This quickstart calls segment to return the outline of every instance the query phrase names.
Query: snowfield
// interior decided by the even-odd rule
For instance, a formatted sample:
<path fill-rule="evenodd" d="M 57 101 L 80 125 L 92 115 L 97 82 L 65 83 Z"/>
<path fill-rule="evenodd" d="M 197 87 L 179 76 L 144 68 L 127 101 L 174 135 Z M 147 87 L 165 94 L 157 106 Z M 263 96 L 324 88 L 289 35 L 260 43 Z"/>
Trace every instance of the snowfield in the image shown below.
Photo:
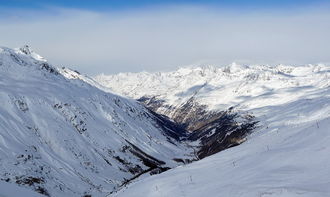
<path fill-rule="evenodd" d="M 248 141 L 239 146 L 224 151 L 189 165 L 170 170 L 159 175 L 147 178 L 130 186 L 116 195 L 121 197 L 150 196 L 154 197 L 159 196 L 187 196 L 191 197 L 210 196 L 251 197 L 261 196 L 302 197 L 323 197 L 330 196 L 330 190 L 329 186 L 330 182 L 330 159 L 329 157 L 330 149 L 329 145 L 330 141 L 330 118 L 325 118 L 317 123 L 315 122 L 307 124 L 303 126 L 292 126 L 269 130 L 260 132 L 251 137 Z"/>
<path fill-rule="evenodd" d="M 287 197 L 298 196 L 321 197 L 330 196 L 330 101 L 330 67 L 325 65 L 287 66 L 283 65 L 273 66 L 244 66 L 233 64 L 223 68 L 219 68 L 211 66 L 182 68 L 176 71 L 163 73 L 124 73 L 117 75 L 100 75 L 95 78 L 100 83 L 122 94 L 135 98 L 146 96 L 164 100 L 166 104 L 177 107 L 193 96 L 198 102 L 207 106 L 211 110 L 222 110 L 231 107 L 248 112 L 256 116 L 260 123 L 260 127 L 242 144 L 188 165 L 178 167 L 153 177 L 149 177 L 130 185 L 116 194 L 115 196 L 125 197 L 134 196 L 226 196 L 235 197 L 276 196 Z M 160 109 L 159 112 L 166 113 L 165 109 Z"/>
<path fill-rule="evenodd" d="M 146 72 L 136 73 L 122 73 L 115 75 L 106 75 L 102 74 L 94 77 L 96 81 L 105 86 L 122 95 L 137 99 L 144 96 L 151 97 L 155 97 L 160 100 L 164 100 L 167 105 L 178 106 L 193 97 L 201 104 L 207 105 L 210 110 L 221 110 L 233 107 L 244 110 L 249 110 L 265 106 L 283 104 L 300 99 L 302 97 L 313 96 L 313 92 L 330 87 L 330 70 L 329 66 L 321 64 L 317 65 L 294 66 L 282 65 L 273 66 L 261 65 L 238 65 L 234 63 L 225 67 L 208 66 L 194 67 L 184 67 L 172 72 L 166 72 L 150 73 Z"/>
<path fill-rule="evenodd" d="M 0 182 L 0 197 L 44 197 L 44 195 L 39 194 L 28 189 L 23 188 L 18 186 L 15 184 L 11 184 L 3 182 Z"/>
<path fill-rule="evenodd" d="M 21 186 L 49 196 L 104 196 L 117 189 L 128 180 L 148 170 L 155 170 L 159 167 L 174 167 L 178 165 L 172 158 L 193 158 L 189 153 L 193 150 L 165 135 L 166 130 L 159 123 L 158 119 L 143 106 L 132 99 L 127 99 L 120 96 L 105 92 L 80 79 L 78 73 L 64 69 L 59 69 L 51 65 L 44 59 L 26 47 L 14 50 L 3 47 L 0 50 L 0 168 L 0 182 L 16 183 Z M 0 191 L 0 195 L 7 196 L 7 191 Z"/>
<path fill-rule="evenodd" d="M 317 65 L 293 66 L 282 65 L 274 66 L 256 65 L 246 66 L 234 64 L 224 67 L 207 66 L 201 67 L 187 67 L 171 72 L 147 73 L 123 73 L 116 75 L 102 75 L 92 78 L 66 68 L 61 69 L 53 66 L 27 46 L 19 49 L 0 48 L 0 197 L 42 196 L 61 197 L 96 197 L 100 196 L 133 197 L 177 197 L 223 196 L 234 197 L 265 197 L 269 196 L 292 197 L 330 197 L 330 66 L 321 64 Z M 175 137 L 176 128 L 174 122 L 152 112 L 135 100 L 146 96 L 160 102 L 156 112 L 172 117 L 174 109 L 204 106 L 210 112 L 225 111 L 229 109 L 239 113 L 252 115 L 259 121 L 258 126 L 244 143 L 190 164 L 183 164 L 195 158 L 194 151 L 190 145 L 199 143 L 179 142 Z M 192 100 L 194 105 L 185 105 Z M 209 135 L 213 135 L 215 130 L 210 130 Z M 239 121 L 230 123 L 239 125 Z M 175 160 L 188 161 L 181 163 Z"/>

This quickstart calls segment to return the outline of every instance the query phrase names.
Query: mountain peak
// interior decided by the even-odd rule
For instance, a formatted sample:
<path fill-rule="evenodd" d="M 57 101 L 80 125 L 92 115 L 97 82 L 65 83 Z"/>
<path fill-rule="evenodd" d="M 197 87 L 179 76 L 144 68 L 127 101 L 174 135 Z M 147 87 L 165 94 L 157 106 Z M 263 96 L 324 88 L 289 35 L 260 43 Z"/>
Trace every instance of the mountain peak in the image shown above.
<path fill-rule="evenodd" d="M 41 56 L 33 51 L 28 45 L 26 45 L 20 48 L 11 49 L 6 47 L 0 47 L 0 66 L 2 66 L 1 71 L 16 77 L 23 75 L 25 76 L 30 75 L 36 70 L 45 70 L 50 73 L 57 74 L 55 75 L 59 74 L 57 70 L 59 70 L 57 68 L 48 63 L 46 59 L 45 59 Z"/>
<path fill-rule="evenodd" d="M 20 47 L 22 48 L 16 49 L 17 52 L 31 57 L 35 59 L 36 60 L 46 62 L 47 60 L 38 54 L 34 52 L 34 50 L 28 45 L 23 45 L 25 46 Z"/>
<path fill-rule="evenodd" d="M 29 45 L 25 45 L 20 48 L 19 49 L 21 52 L 27 55 L 31 55 L 33 52 L 33 51 L 30 47 Z"/>
<path fill-rule="evenodd" d="M 88 78 L 68 69 L 59 70 L 48 63 L 36 60 L 31 56 L 35 53 L 28 47 L 13 50 L 2 46 L 0 50 L 0 148 L 1 155 L 0 176 L 0 183 L 6 180 L 35 190 L 49 196 L 106 196 L 109 191 L 113 191 L 122 185 L 142 174 L 153 173 L 180 165 L 174 158 L 193 160 L 194 156 L 191 148 L 178 141 L 173 129 L 184 131 L 171 121 L 153 114 L 136 101 L 105 92 L 87 83 Z M 2 186 L 0 185 L 0 196 L 3 196 Z M 3 135 L 6 140 L 6 144 L 2 143 Z"/>

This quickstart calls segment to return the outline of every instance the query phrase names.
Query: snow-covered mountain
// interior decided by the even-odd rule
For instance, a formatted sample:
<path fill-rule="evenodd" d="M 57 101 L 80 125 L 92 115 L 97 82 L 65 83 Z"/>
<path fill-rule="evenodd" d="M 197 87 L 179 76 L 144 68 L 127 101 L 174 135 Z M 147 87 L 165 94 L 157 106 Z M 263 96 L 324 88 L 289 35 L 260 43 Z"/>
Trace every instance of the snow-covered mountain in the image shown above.
<path fill-rule="evenodd" d="M 0 48 L 0 169 L 1 189 L 4 182 L 13 183 L 48 196 L 104 196 L 119 188 L 130 180 L 144 174 L 155 174 L 178 165 L 177 159 L 189 161 L 193 158 L 193 150 L 182 143 L 178 143 L 178 138 L 184 136 L 185 131 L 168 119 L 151 112 L 134 100 L 124 98 L 120 96 L 102 91 L 91 78 L 79 75 L 79 73 L 65 68 L 59 69 L 51 65 L 43 58 L 26 46 L 19 49 Z M 0 192 L 0 196 L 7 196 L 9 191 Z"/>
<path fill-rule="evenodd" d="M 193 122 L 190 116 L 196 117 L 200 112 L 215 113 L 219 111 L 234 110 L 241 113 L 246 112 L 256 117 L 264 127 L 274 121 L 267 118 L 273 112 L 268 110 L 272 105 L 274 110 L 278 106 L 300 101 L 305 102 L 315 98 L 327 98 L 330 85 L 330 66 L 324 65 L 287 66 L 283 65 L 273 66 L 255 65 L 245 66 L 234 64 L 224 67 L 207 66 L 199 67 L 191 67 L 181 68 L 172 72 L 167 72 L 149 73 L 145 72 L 139 73 L 121 73 L 117 75 L 101 75 L 94 77 L 98 82 L 116 92 L 139 100 L 154 111 L 168 116 L 179 122 Z M 188 130 L 194 130 L 195 128 L 188 127 Z"/>
<path fill-rule="evenodd" d="M 234 63 L 224 67 L 209 66 L 191 67 L 184 67 L 172 72 L 164 72 L 150 73 L 146 72 L 136 73 L 122 73 L 115 75 L 106 75 L 102 74 L 95 77 L 95 80 L 101 84 L 112 89 L 113 91 L 132 98 L 139 99 L 144 97 L 157 99 L 165 104 L 174 107 L 179 107 L 193 97 L 195 101 L 202 105 L 206 105 L 209 110 L 223 110 L 232 107 L 238 108 L 242 110 L 247 110 L 270 105 L 281 104 L 299 99 L 301 97 L 307 96 L 311 90 L 322 90 L 330 85 L 329 78 L 330 67 L 322 64 L 316 65 L 294 66 L 279 65 L 277 66 L 255 65 L 245 66 Z M 156 111 L 171 115 L 165 111 L 169 108 L 161 107 Z"/>
<path fill-rule="evenodd" d="M 58 68 L 51 65 L 42 57 L 26 46 L 19 49 L 0 48 L 0 196 L 41 196 L 37 193 L 49 196 L 182 196 L 330 196 L 329 182 L 330 170 L 329 148 L 330 140 L 330 67 L 326 65 L 286 66 L 267 66 L 257 65 L 245 66 L 234 64 L 224 67 L 207 66 L 201 67 L 187 67 L 171 72 L 149 73 L 124 73 L 116 75 L 102 75 L 92 78 L 66 68 Z"/>
<path fill-rule="evenodd" d="M 304 118 L 303 121 L 293 121 L 288 124 L 285 119 L 289 117 L 284 113 L 287 113 L 294 108 L 299 107 L 293 105 L 289 106 L 285 105 L 282 108 L 283 118 L 279 125 L 270 127 L 257 134 L 251 136 L 249 140 L 241 145 L 224 151 L 188 165 L 173 169 L 156 176 L 147 178 L 132 184 L 115 195 L 118 197 L 134 197 L 138 196 L 151 197 L 171 196 L 182 197 L 187 196 L 191 197 L 210 196 L 251 197 L 261 196 L 264 197 L 326 197 L 330 196 L 329 180 L 330 172 L 330 160 L 329 156 L 330 150 L 329 146 L 330 142 L 330 120 L 329 115 L 323 117 L 316 121 L 311 118 Z M 329 113 L 329 106 L 325 110 L 312 110 L 314 114 L 317 111 Z M 284 110 L 287 106 L 290 110 Z M 300 113 L 306 115 L 308 112 Z M 325 106 L 324 102 L 320 107 Z"/>
<path fill-rule="evenodd" d="M 197 114 L 204 111 L 209 114 L 230 110 L 234 110 L 240 114 L 246 113 L 254 116 L 259 121 L 257 130 L 247 137 L 249 139 L 241 145 L 228 149 L 197 162 L 170 170 L 154 177 L 150 177 L 130 185 L 125 189 L 120 191 L 116 196 L 137 196 L 133 194 L 142 193 L 146 196 L 279 196 L 330 196 L 329 182 L 330 168 L 329 146 L 330 142 L 330 66 L 325 65 L 285 66 L 287 65 L 269 66 L 257 65 L 245 66 L 234 64 L 224 67 L 217 67 L 211 66 L 182 68 L 176 71 L 159 73 L 123 73 L 116 75 L 101 75 L 94 78 L 100 83 L 123 95 L 138 99 L 152 110 L 167 115 L 179 122 L 185 122 L 185 116 L 190 120 L 189 113 Z M 180 110 L 188 106 L 188 111 Z M 194 128 L 189 128 L 194 132 Z"/>

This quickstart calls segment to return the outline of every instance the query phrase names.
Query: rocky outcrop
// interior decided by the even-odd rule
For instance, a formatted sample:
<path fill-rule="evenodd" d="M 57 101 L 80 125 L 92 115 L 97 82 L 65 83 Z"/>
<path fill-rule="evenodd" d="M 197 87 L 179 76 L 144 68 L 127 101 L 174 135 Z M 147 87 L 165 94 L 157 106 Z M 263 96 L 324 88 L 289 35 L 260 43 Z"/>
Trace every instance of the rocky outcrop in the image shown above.
<path fill-rule="evenodd" d="M 176 122 L 181 127 L 189 132 L 188 136 L 184 136 L 180 139 L 191 141 L 200 141 L 199 145 L 195 147 L 196 151 L 195 156 L 200 159 L 226 149 L 240 144 L 245 141 L 247 135 L 251 133 L 256 128 L 258 123 L 253 115 L 235 111 L 234 107 L 224 111 L 211 111 L 206 108 L 208 106 L 202 105 L 195 101 L 194 97 L 192 97 L 186 102 L 178 106 L 180 107 L 168 106 L 163 100 L 159 100 L 155 97 L 147 98 L 149 97 L 143 97 L 138 100 L 143 103 L 147 108 L 155 112 L 162 113 L 163 117 L 168 116 Z M 157 110 L 161 108 L 167 108 L 167 110 Z M 180 135 L 180 133 L 176 133 L 176 135 Z"/>

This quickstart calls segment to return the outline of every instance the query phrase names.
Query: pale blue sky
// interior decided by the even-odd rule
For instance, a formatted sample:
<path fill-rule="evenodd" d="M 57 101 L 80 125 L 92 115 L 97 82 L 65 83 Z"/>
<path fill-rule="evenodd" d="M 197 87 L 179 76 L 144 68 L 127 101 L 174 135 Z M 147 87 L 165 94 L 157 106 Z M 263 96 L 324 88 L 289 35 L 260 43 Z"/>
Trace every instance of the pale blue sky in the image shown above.
<path fill-rule="evenodd" d="M 225 0 L 215 1 L 174 1 L 146 0 L 140 1 L 130 0 L 126 1 L 112 0 L 108 1 L 92 0 L 69 1 L 61 0 L 52 1 L 32 0 L 12 0 L 8 1 L 0 1 L 0 46 L 18 47 L 27 43 L 57 66 L 68 66 L 92 75 L 99 73 L 135 72 L 145 70 L 149 71 L 170 70 L 180 66 L 195 64 L 210 64 L 225 65 L 234 61 L 247 64 L 254 63 L 275 64 L 279 63 L 300 64 L 330 62 L 330 24 L 329 1 L 322 1 L 292 0 L 263 1 L 259 0 L 247 1 L 240 0 L 234 1 Z"/>
<path fill-rule="evenodd" d="M 269 7 L 271 8 L 280 7 L 284 8 L 301 6 L 312 5 L 328 3 L 330 1 L 324 0 L 261 0 L 137 0 L 94 0 L 28 0 L 30 1 L 22 0 L 10 0 L 8 1 L 1 1 L 1 6 L 11 8 L 42 8 L 51 6 L 71 8 L 75 8 L 95 10 L 115 9 L 116 10 L 130 8 L 139 8 L 148 6 L 163 5 L 187 5 L 185 4 L 194 5 L 203 5 L 216 6 L 223 7 L 223 6 L 240 8 L 253 7 Z"/>

